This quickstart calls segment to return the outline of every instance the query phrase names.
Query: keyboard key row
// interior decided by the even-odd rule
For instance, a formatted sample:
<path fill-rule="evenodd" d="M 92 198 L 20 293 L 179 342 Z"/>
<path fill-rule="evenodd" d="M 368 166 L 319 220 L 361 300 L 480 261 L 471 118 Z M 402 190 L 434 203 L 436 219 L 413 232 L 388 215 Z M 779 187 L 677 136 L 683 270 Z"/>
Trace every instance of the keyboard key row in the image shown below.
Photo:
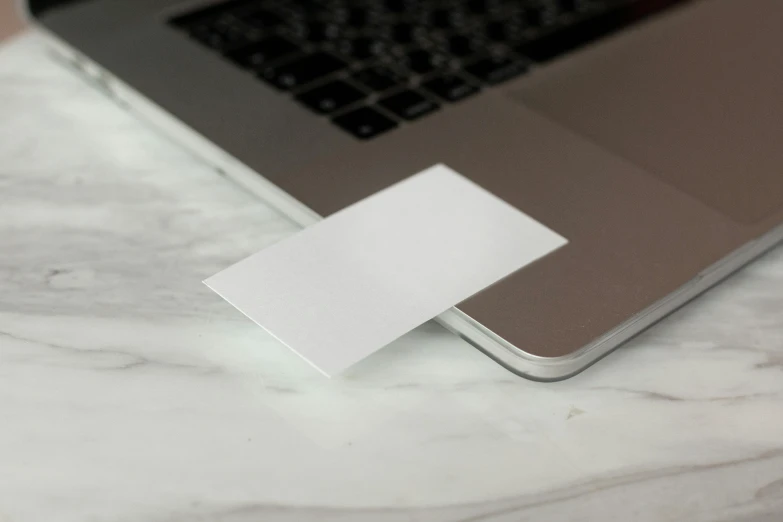
<path fill-rule="evenodd" d="M 274 66 L 266 67 L 259 71 L 260 76 L 278 88 L 286 90 L 305 85 L 315 80 L 345 68 L 348 64 L 344 61 L 328 53 L 322 51 L 307 55 L 299 59 Z"/>
<path fill-rule="evenodd" d="M 285 57 L 296 54 L 302 50 L 299 47 L 284 38 L 277 36 L 271 36 L 250 44 L 226 55 L 240 65 L 245 67 L 254 68 L 260 67 Z"/>
<path fill-rule="evenodd" d="M 379 111 L 370 107 L 364 106 L 332 119 L 334 123 L 360 139 L 370 139 L 398 126 L 395 121 Z M 441 106 L 431 99 L 411 89 L 404 89 L 378 101 L 378 106 L 404 120 L 412 121 L 438 110 Z M 323 113 L 324 102 L 331 111 L 333 107 L 343 107 L 362 99 L 367 95 L 341 81 L 330 83 L 299 96 L 299 100 L 308 105 L 316 102 L 315 110 Z M 479 92 L 479 87 L 456 75 L 444 75 L 421 84 L 426 90 L 447 101 L 456 102 Z"/>

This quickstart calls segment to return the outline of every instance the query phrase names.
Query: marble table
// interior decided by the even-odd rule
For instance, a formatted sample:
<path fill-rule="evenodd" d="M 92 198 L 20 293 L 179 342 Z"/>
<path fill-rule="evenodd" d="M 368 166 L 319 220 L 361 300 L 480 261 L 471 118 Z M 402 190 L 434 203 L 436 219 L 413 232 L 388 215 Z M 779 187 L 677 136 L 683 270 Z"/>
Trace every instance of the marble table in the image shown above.
<path fill-rule="evenodd" d="M 426 324 L 360 364 L 341 379 L 327 380 L 202 285 L 203 278 L 297 230 L 294 225 L 46 58 L 41 38 L 28 32 L 0 48 L 0 521 L 341 521 L 374 522 L 419 521 L 778 521 L 783 520 L 783 249 L 777 249 L 577 377 L 556 384 L 534 383 L 514 376 L 434 323 Z"/>

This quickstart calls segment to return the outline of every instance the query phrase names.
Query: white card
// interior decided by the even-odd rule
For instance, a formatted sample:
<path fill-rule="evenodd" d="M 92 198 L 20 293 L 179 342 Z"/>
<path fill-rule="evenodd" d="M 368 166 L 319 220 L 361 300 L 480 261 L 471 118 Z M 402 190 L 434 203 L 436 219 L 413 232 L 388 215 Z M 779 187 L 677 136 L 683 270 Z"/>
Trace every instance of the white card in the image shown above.
<path fill-rule="evenodd" d="M 399 337 L 515 271 L 566 244 L 567 240 L 444 165 L 436 165 L 358 202 L 205 280 L 210 288 L 327 376 L 335 375 Z"/>

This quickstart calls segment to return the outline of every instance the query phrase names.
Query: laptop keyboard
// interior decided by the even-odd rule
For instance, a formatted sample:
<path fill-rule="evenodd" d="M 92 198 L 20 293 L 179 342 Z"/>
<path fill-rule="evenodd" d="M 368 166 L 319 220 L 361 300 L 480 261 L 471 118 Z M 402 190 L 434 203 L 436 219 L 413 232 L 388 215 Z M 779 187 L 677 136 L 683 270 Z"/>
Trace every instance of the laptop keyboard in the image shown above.
<path fill-rule="evenodd" d="M 371 139 L 472 96 L 487 88 L 527 73 L 533 66 L 561 55 L 684 0 L 231 0 L 203 7 L 171 19 L 169 23 L 273 87 L 287 93 L 314 113 L 330 118 L 335 125 L 359 139 Z"/>

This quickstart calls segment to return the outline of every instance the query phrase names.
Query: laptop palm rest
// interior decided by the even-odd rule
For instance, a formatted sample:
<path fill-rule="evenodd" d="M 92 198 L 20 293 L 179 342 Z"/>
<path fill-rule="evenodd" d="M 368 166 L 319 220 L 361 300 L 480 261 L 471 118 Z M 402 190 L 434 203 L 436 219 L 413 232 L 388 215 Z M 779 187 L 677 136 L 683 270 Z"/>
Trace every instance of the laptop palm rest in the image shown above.
<path fill-rule="evenodd" d="M 580 53 L 577 60 L 565 60 L 533 76 L 511 95 L 528 107 L 585 137 L 744 225 L 760 222 L 783 208 L 783 148 L 779 145 L 783 130 L 783 103 L 779 103 L 783 85 L 780 51 L 783 47 L 783 4 L 777 0 L 746 2 L 715 0 L 673 11 L 656 21 Z"/>

